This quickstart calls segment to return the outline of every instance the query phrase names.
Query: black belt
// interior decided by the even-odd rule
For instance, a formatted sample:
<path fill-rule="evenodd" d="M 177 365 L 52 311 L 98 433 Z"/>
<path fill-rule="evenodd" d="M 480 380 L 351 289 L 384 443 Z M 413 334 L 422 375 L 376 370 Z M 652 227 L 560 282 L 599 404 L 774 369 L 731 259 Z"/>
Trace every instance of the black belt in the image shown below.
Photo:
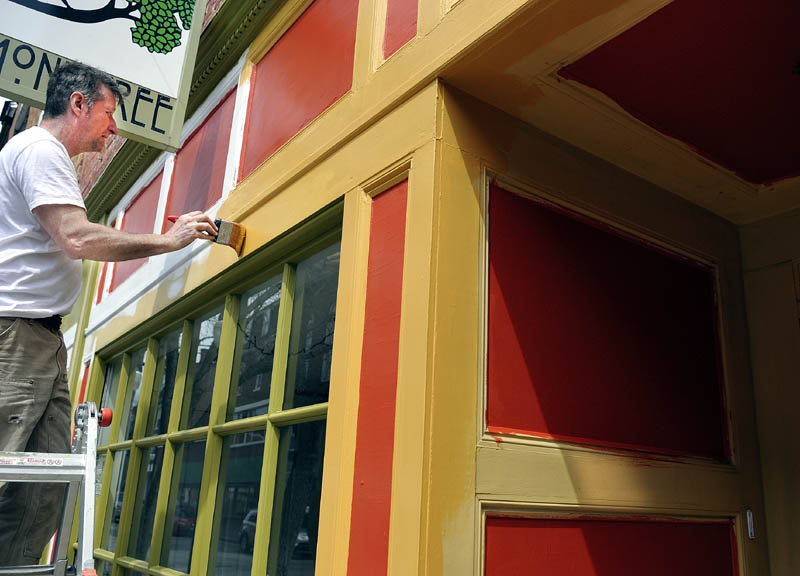
<path fill-rule="evenodd" d="M 58 315 L 54 315 L 49 317 L 43 318 L 30 318 L 29 320 L 33 321 L 54 332 L 58 332 L 60 330 L 62 321 L 62 316 Z"/>

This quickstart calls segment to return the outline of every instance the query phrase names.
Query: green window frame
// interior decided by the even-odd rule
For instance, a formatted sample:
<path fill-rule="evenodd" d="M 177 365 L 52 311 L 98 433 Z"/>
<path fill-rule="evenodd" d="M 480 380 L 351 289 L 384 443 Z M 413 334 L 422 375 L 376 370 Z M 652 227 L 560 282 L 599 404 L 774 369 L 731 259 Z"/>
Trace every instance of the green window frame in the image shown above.
<path fill-rule="evenodd" d="M 108 407 L 113 397 L 114 419 L 109 432 L 103 432 L 98 443 L 98 469 L 96 495 L 95 552 L 98 574 L 169 576 L 213 574 L 226 470 L 222 464 L 227 448 L 239 438 L 263 440 L 254 542 L 250 575 L 275 574 L 286 544 L 281 522 L 297 531 L 296 511 L 286 502 L 286 492 L 293 490 L 291 454 L 296 454 L 295 438 L 302 425 L 315 424 L 310 445 L 318 447 L 319 460 L 313 462 L 320 483 L 328 407 L 327 394 L 293 402 L 299 362 L 310 362 L 302 359 L 305 306 L 314 296 L 304 296 L 303 277 L 313 278 L 316 270 L 303 273 L 303 265 L 319 257 L 331 272 L 333 308 L 329 312 L 335 317 L 341 225 L 341 204 L 315 220 L 314 226 L 304 225 L 278 241 L 263 254 L 226 273 L 97 353 L 88 397 Z M 244 330 L 239 326 L 242 298 L 248 291 L 279 279 L 280 289 L 267 408 L 244 413 L 244 417 L 232 415 L 241 366 Z M 183 477 L 181 451 L 185 446 L 205 442 L 189 568 L 186 572 L 167 566 L 164 547 L 176 522 L 176 490 Z M 192 402 L 192 366 L 201 355 L 192 341 L 199 334 L 198 324 L 221 309 L 221 325 L 207 424 L 187 428 L 188 403 Z M 174 377 L 168 423 L 164 432 L 165 411 L 158 398 L 167 363 L 165 350 L 171 350 Z M 330 351 L 323 360 L 316 359 L 316 373 L 330 371 Z M 333 320 L 329 318 L 324 346 L 332 351 Z M 303 506 L 305 514 L 315 513 L 318 524 L 319 501 L 315 506 Z M 143 486 L 146 495 L 156 493 L 149 501 L 138 493 Z M 286 247 L 303 244 L 298 251 Z M 152 521 L 152 532 L 143 529 Z"/>

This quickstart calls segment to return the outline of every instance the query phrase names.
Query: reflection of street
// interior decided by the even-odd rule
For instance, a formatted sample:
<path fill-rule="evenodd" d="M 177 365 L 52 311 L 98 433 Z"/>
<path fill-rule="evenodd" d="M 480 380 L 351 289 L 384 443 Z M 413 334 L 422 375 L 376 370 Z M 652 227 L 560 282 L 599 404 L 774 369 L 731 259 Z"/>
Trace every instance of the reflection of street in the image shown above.
<path fill-rule="evenodd" d="M 169 543 L 169 550 L 168 559 L 165 563 L 162 555 L 162 563 L 167 566 L 176 570 L 188 572 L 189 570 L 191 558 L 191 550 L 193 543 L 193 535 L 179 536 L 173 534 L 170 538 Z"/>
<path fill-rule="evenodd" d="M 251 571 L 253 551 L 242 552 L 239 542 L 226 540 L 219 543 L 217 554 L 216 565 L 217 573 L 221 575 L 229 576 L 249 575 Z"/>

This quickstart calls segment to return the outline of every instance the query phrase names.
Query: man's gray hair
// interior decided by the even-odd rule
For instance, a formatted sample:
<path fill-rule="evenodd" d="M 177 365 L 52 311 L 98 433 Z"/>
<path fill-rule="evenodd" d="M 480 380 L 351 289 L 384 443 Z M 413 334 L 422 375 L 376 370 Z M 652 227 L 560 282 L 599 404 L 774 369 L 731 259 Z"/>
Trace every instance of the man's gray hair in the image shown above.
<path fill-rule="evenodd" d="M 50 77 L 46 95 L 46 101 L 44 111 L 45 118 L 62 116 L 66 111 L 71 94 L 78 91 L 85 97 L 90 108 L 101 95 L 101 86 L 106 86 L 114 96 L 118 103 L 122 98 L 121 92 L 116 80 L 110 75 L 93 67 L 77 62 L 70 62 L 57 67 Z"/>

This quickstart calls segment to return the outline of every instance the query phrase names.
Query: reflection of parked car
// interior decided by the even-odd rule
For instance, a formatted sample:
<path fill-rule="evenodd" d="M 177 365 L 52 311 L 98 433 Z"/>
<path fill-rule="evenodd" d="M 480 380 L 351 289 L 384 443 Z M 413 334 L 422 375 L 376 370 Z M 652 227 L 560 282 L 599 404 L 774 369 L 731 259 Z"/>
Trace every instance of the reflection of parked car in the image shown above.
<path fill-rule="evenodd" d="M 243 520 L 239 536 L 239 547 L 242 552 L 247 552 L 253 550 L 257 516 L 257 509 L 254 508 L 247 512 Z"/>
<path fill-rule="evenodd" d="M 182 534 L 191 534 L 194 532 L 196 521 L 196 515 L 194 511 L 183 507 L 177 507 L 175 513 L 173 521 L 173 535 L 178 536 Z"/>
<path fill-rule="evenodd" d="M 295 540 L 292 554 L 292 558 L 299 559 L 312 558 L 312 551 L 309 542 L 309 536 L 307 530 L 301 527 L 298 532 Z"/>

